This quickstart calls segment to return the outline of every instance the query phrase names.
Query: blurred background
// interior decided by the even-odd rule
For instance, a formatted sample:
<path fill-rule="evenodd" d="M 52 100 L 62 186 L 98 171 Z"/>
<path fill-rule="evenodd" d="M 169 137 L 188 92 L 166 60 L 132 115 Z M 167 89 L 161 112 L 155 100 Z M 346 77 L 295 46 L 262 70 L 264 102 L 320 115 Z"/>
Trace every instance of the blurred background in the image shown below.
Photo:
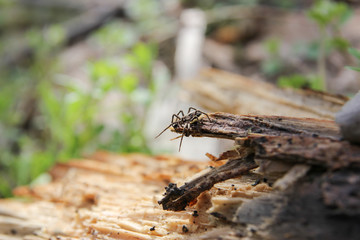
<path fill-rule="evenodd" d="M 201 0 L 106 0 L 0 0 L 0 197 L 9 197 L 13 188 L 20 185 L 47 182 L 50 177 L 45 172 L 56 163 L 90 155 L 100 150 L 122 153 L 138 152 L 147 154 L 178 153 L 179 140 L 168 141 L 176 135 L 168 131 L 158 139 L 153 138 L 171 123 L 171 115 L 182 109 L 186 112 L 190 106 L 197 107 L 183 87 L 204 68 L 217 68 L 261 81 L 265 81 L 281 87 L 306 88 L 351 96 L 359 90 L 360 50 L 360 1 L 266 0 L 229 0 L 225 1 Z M 181 154 L 195 158 L 194 153 L 199 146 L 184 139 Z M 214 153 L 217 145 L 214 141 L 201 140 L 202 145 Z M 211 110 L 222 110 L 214 106 Z M 209 109 L 199 107 L 205 112 Z"/>

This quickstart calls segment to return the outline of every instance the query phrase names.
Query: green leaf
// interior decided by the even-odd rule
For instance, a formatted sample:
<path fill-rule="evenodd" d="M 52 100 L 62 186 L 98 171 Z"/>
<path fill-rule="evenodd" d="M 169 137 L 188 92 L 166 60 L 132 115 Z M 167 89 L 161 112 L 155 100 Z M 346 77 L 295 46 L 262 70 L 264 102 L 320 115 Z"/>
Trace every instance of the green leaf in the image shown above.
<path fill-rule="evenodd" d="M 63 112 L 65 120 L 64 124 L 70 127 L 73 126 L 82 119 L 84 115 L 82 114 L 86 106 L 84 101 L 84 97 L 83 97 L 77 93 L 73 92 L 66 94 L 66 95 L 63 102 Z"/>
<path fill-rule="evenodd" d="M 155 54 L 154 47 L 149 44 L 139 43 L 134 46 L 134 47 L 132 51 L 133 52 L 131 58 L 130 58 L 135 65 L 140 68 L 140 69 L 144 74 L 144 75 L 148 77 L 151 72 L 153 61 Z"/>
<path fill-rule="evenodd" d="M 29 45 L 33 48 L 38 49 L 43 42 L 43 40 L 40 31 L 34 29 L 30 29 L 25 33 L 25 37 Z"/>
<path fill-rule="evenodd" d="M 134 75 L 129 73 L 130 74 L 127 74 L 120 79 L 119 84 L 120 89 L 125 93 L 132 93 L 137 87 L 139 82 L 138 78 Z"/>
<path fill-rule="evenodd" d="M 46 41 L 50 46 L 57 46 L 63 43 L 65 39 L 65 33 L 66 35 L 64 28 L 60 25 L 55 24 L 55 25 L 50 26 L 45 33 Z"/>
<path fill-rule="evenodd" d="M 122 111 L 122 113 L 120 117 L 121 117 L 121 121 L 126 125 L 128 125 L 132 124 L 134 120 L 134 116 L 133 115 L 129 113 L 124 111 L 123 113 Z"/>
<path fill-rule="evenodd" d="M 92 80 L 97 81 L 99 81 L 99 79 L 106 78 L 108 78 L 112 79 L 118 76 L 120 72 L 119 70 L 119 66 L 115 63 L 108 60 L 100 60 L 95 62 L 90 65 L 91 76 Z"/>
<path fill-rule="evenodd" d="M 348 52 L 353 56 L 356 58 L 357 58 L 358 61 L 360 61 L 360 51 L 354 48 L 348 48 Z"/>
<path fill-rule="evenodd" d="M 294 74 L 294 75 L 287 76 L 283 76 L 278 79 L 277 83 L 279 87 L 283 87 L 300 88 L 309 85 L 307 80 L 306 77 L 298 74 Z"/>
<path fill-rule="evenodd" d="M 30 169 L 27 170 L 30 171 L 30 176 L 33 181 L 35 179 L 50 168 L 55 161 L 54 154 L 50 151 L 38 151 L 34 153 L 33 152 L 32 157 Z"/>
<path fill-rule="evenodd" d="M 325 89 L 324 82 L 322 78 L 317 76 L 311 76 L 313 77 L 309 77 L 308 80 L 310 84 L 310 88 L 315 90 L 322 91 Z"/>
<path fill-rule="evenodd" d="M 351 15 L 351 12 L 348 6 L 344 3 L 336 3 L 332 1 L 326 0 L 320 0 L 315 3 L 312 7 L 312 8 L 307 11 L 308 16 L 316 22 L 320 27 L 324 27 L 328 25 L 332 22 L 339 25 L 343 24 Z"/>
<path fill-rule="evenodd" d="M 349 45 L 349 42 L 345 39 L 341 37 L 337 37 L 330 39 L 329 43 L 330 47 L 329 45 L 330 48 L 335 48 L 340 50 L 344 50 L 348 49 Z"/>
<path fill-rule="evenodd" d="M 10 81 L 6 84 L 1 84 L 0 91 L 0 120 L 1 118 L 3 122 L 5 118 L 10 120 L 9 115 L 14 113 L 11 110 L 16 102 L 17 88 L 17 87 L 21 87 L 17 84 L 11 81 Z"/>
<path fill-rule="evenodd" d="M 265 41 L 265 47 L 267 51 L 270 55 L 278 55 L 279 51 L 280 44 L 279 40 L 274 38 L 270 38 Z"/>
<path fill-rule="evenodd" d="M 12 193 L 9 181 L 6 179 L 2 177 L 4 176 L 0 176 L 0 198 L 12 197 Z"/>
<path fill-rule="evenodd" d="M 283 65 L 281 61 L 277 59 L 271 59 L 262 62 L 261 67 L 262 72 L 269 76 L 273 76 L 279 73 L 280 73 L 283 68 Z"/>
<path fill-rule="evenodd" d="M 134 28 L 133 24 L 115 20 L 108 23 L 97 31 L 94 35 L 95 42 L 102 48 L 106 51 L 112 53 L 119 50 L 119 46 L 123 49 L 130 48 L 133 44 L 137 42 L 139 33 Z"/>
<path fill-rule="evenodd" d="M 360 67 L 346 66 L 346 68 L 356 71 L 360 72 Z"/>
<path fill-rule="evenodd" d="M 349 7 L 347 7 L 349 6 L 344 4 L 346 3 L 342 3 L 346 6 L 346 10 L 344 10 L 344 11 L 340 17 L 340 21 L 339 19 L 340 25 L 341 25 L 345 24 L 350 18 L 353 14 L 353 10 Z"/>
<path fill-rule="evenodd" d="M 277 84 L 281 87 L 301 88 L 306 87 L 310 87 L 311 89 L 318 90 L 323 90 L 324 88 L 323 82 L 322 79 L 316 76 L 307 76 L 298 74 L 294 74 L 294 75 L 287 76 L 283 76 L 279 78 Z"/>

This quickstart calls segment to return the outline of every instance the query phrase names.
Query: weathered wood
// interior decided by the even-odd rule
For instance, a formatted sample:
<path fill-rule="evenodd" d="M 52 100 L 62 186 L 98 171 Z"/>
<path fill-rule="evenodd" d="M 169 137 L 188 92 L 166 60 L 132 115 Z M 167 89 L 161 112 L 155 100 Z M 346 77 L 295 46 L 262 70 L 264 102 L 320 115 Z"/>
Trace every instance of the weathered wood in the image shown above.
<path fill-rule="evenodd" d="M 206 136 L 218 136 L 234 139 L 235 147 L 209 163 L 201 162 L 185 162 L 173 157 L 158 156 L 152 157 L 141 155 L 114 155 L 101 153 L 87 159 L 57 165 L 51 173 L 54 179 L 50 184 L 34 187 L 22 187 L 15 191 L 16 195 L 31 198 L 31 202 L 12 200 L 0 200 L 0 238 L 27 239 L 47 239 L 51 238 L 66 239 L 96 238 L 102 239 L 241 239 L 245 237 L 249 239 L 357 239 L 359 235 L 360 206 L 359 147 L 339 139 L 338 130 L 330 121 L 313 121 L 320 126 L 324 126 L 322 130 L 310 127 L 312 119 L 305 119 L 304 124 L 298 119 L 282 119 L 279 124 L 277 117 L 236 116 L 229 114 L 208 114 L 210 119 L 200 116 L 198 120 L 193 118 L 188 127 L 189 133 L 199 136 L 207 129 Z M 289 163 L 293 165 L 281 187 L 277 183 L 284 178 L 279 174 L 275 179 L 274 189 L 265 183 L 254 184 L 255 180 L 265 176 L 252 170 L 263 160 Z M 240 125 L 257 132 L 236 130 L 236 119 L 244 122 Z M 182 127 L 175 124 L 173 129 L 182 134 Z M 162 197 L 163 187 L 173 182 L 167 189 L 166 195 Z M 310 167 L 304 169 L 298 163 Z M 177 210 L 177 212 L 163 210 L 162 207 L 169 210 Z M 230 119 L 229 126 L 223 123 Z M 224 164 L 221 160 L 229 160 Z M 214 132 L 210 133 L 211 125 Z"/>
<path fill-rule="evenodd" d="M 196 178 L 178 189 L 182 189 L 180 196 L 173 197 L 173 192 L 167 190 L 166 195 L 160 202 L 165 209 L 179 210 L 194 200 L 190 196 L 198 196 L 202 190 L 207 190 L 211 182 L 217 182 L 226 171 L 221 170 L 226 166 L 231 165 L 235 172 L 245 161 L 257 163 L 273 161 L 291 164 L 289 172 L 283 176 L 279 175 L 274 185 L 276 190 L 271 193 L 242 203 L 238 202 L 236 206 L 222 208 L 212 213 L 218 220 L 233 224 L 233 231 L 225 236 L 236 234 L 256 239 L 357 239 L 360 234 L 358 223 L 360 219 L 360 147 L 341 140 L 338 127 L 333 122 L 314 119 L 301 119 L 281 117 L 256 116 L 239 116 L 223 113 L 213 113 L 192 122 L 187 127 L 185 136 L 208 137 L 215 137 L 233 139 L 235 143 L 235 148 L 220 155 L 216 161 L 229 159 L 226 164 Z M 184 124 L 174 124 L 172 130 L 180 134 L 184 134 Z M 206 188 L 199 187 L 199 183 L 205 183 Z M 227 173 L 228 177 L 223 179 L 231 179 L 231 174 Z M 245 171 L 235 176 L 249 173 Z"/>
<path fill-rule="evenodd" d="M 225 215 L 223 206 L 236 206 L 238 202 L 245 202 L 265 194 L 272 189 L 265 184 L 251 185 L 255 180 L 256 176 L 250 174 L 242 177 L 215 184 L 212 188 L 199 196 L 195 202 L 184 210 L 176 212 L 163 210 L 157 201 L 161 199 L 164 187 L 170 182 L 181 184 L 185 181 L 190 182 L 192 175 L 212 170 L 214 166 L 219 166 L 219 162 L 196 162 L 186 161 L 170 156 L 160 156 L 152 157 L 138 154 L 118 155 L 101 152 L 85 159 L 73 160 L 67 163 L 57 164 L 50 172 L 53 179 L 50 183 L 31 187 L 20 187 L 15 190 L 16 199 L 0 199 L 0 239 L 65 239 L 167 239 L 212 239 L 208 236 L 219 237 L 241 229 L 230 229 L 228 224 L 225 232 L 218 224 L 218 218 Z M 231 163 L 225 167 L 227 172 L 231 171 Z"/>
<path fill-rule="evenodd" d="M 240 176 L 246 173 L 250 170 L 259 166 L 254 162 L 253 157 L 251 155 L 242 159 L 233 159 L 229 161 L 225 164 L 217 168 L 212 168 L 209 172 L 204 174 L 197 178 L 190 181 L 179 188 L 175 184 L 171 183 L 169 185 L 166 189 L 165 197 L 158 203 L 162 205 L 164 210 L 180 211 L 185 209 L 186 206 L 203 192 L 213 187 L 216 183 L 224 181 L 228 179 L 235 178 Z"/>
<path fill-rule="evenodd" d="M 358 239 L 360 233 L 359 224 L 360 217 L 359 210 L 359 197 L 352 196 L 350 192 L 359 192 L 359 173 L 348 175 L 349 172 L 341 170 L 340 172 L 326 173 L 320 174 L 314 171 L 299 181 L 292 187 L 282 192 L 277 192 L 257 198 L 244 204 L 238 208 L 233 218 L 235 222 L 251 227 L 253 232 L 251 239 L 294 239 L 298 240 L 309 239 Z M 327 189 L 327 191 L 332 192 L 331 197 L 332 204 L 329 204 L 324 189 L 330 182 L 332 187 L 337 189 Z M 356 176 L 357 180 L 352 183 L 348 180 Z"/>
<path fill-rule="evenodd" d="M 215 69 L 206 69 L 194 78 L 186 82 L 183 86 L 187 91 L 190 98 L 190 102 L 210 111 L 219 111 L 237 114 L 270 115 L 276 115 L 296 117 L 307 117 L 333 120 L 335 115 L 347 100 L 347 98 L 342 96 L 317 91 L 298 89 L 282 89 L 266 82 L 254 80 L 244 76 L 238 75 Z"/>
<path fill-rule="evenodd" d="M 333 169 L 352 166 L 356 167 L 360 167 L 360 147 L 341 140 L 339 128 L 334 121 L 305 118 L 295 118 L 275 116 L 260 116 L 238 115 L 223 113 L 211 113 L 202 117 L 197 121 L 192 122 L 186 132 L 187 136 L 223 138 L 235 140 L 241 138 L 242 143 L 238 143 L 250 148 L 254 148 L 255 158 L 281 161 L 293 163 L 305 163 Z M 184 130 L 184 125 L 180 124 L 173 125 L 173 131 L 182 134 Z"/>
<path fill-rule="evenodd" d="M 329 170 L 347 167 L 353 167 L 360 168 L 360 147 L 352 145 L 349 142 L 317 137 L 295 136 L 273 136 L 269 137 L 257 136 L 249 136 L 247 139 L 249 146 L 254 148 L 256 154 L 256 158 L 294 163 L 304 163 L 323 167 Z"/>
<path fill-rule="evenodd" d="M 197 237 L 206 229 L 210 230 L 215 227 L 209 222 L 209 215 L 203 211 L 199 211 L 196 218 L 192 215 L 195 208 L 191 208 L 176 214 L 161 209 L 157 202 L 161 197 L 164 187 L 171 181 L 180 181 L 184 177 L 190 176 L 207 167 L 208 163 L 184 161 L 170 156 L 162 156 L 152 157 L 138 154 L 126 155 L 119 155 L 104 153 L 99 153 L 86 159 L 76 160 L 56 165 L 51 172 L 54 180 L 50 183 L 33 187 L 20 187 L 15 190 L 18 199 L 0 199 L 0 239 L 115 239 L 187 239 L 191 236 Z M 19 197 L 24 197 L 29 200 L 25 201 Z M 183 229 L 187 229 L 186 234 Z"/>
<path fill-rule="evenodd" d="M 234 140 L 239 137 L 246 137 L 255 134 L 260 134 L 264 136 L 278 136 L 282 135 L 287 136 L 301 135 L 302 136 L 325 137 L 335 139 L 341 139 L 339 128 L 334 121 L 328 120 L 323 120 L 308 118 L 299 118 L 279 116 L 268 116 L 238 115 L 226 113 L 208 113 L 209 119 L 203 115 L 199 121 L 194 121 L 187 133 L 192 136 L 197 137 L 210 137 L 231 139 Z M 182 133 L 184 129 L 182 124 L 178 124 L 173 126 L 174 131 L 178 133 Z"/>

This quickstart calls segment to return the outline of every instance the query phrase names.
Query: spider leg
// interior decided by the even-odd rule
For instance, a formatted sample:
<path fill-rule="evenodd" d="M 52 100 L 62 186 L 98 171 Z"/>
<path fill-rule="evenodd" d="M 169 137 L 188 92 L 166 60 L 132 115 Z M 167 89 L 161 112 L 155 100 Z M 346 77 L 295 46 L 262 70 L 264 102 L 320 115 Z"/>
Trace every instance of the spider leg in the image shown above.
<path fill-rule="evenodd" d="M 181 137 L 181 136 L 181 135 L 174 138 L 170 139 L 170 141 L 176 140 L 177 139 Z"/>
<path fill-rule="evenodd" d="M 181 109 L 177 114 L 178 116 L 181 112 L 183 118 L 185 115 L 183 111 Z"/>
<path fill-rule="evenodd" d="M 173 114 L 172 117 L 172 122 L 170 123 L 174 123 L 181 120 L 182 118 L 178 116 L 179 114 L 180 113 L 176 114 Z M 175 122 L 174 120 L 175 117 Z"/>
<path fill-rule="evenodd" d="M 188 112 L 189 114 L 191 110 L 194 110 L 195 112 L 198 111 L 200 110 L 198 110 L 193 107 L 189 107 Z"/>
<path fill-rule="evenodd" d="M 169 128 L 175 124 L 173 123 L 171 123 L 171 124 L 158 134 L 155 138 L 157 138 Z"/>
<path fill-rule="evenodd" d="M 181 148 L 184 135 L 184 133 L 182 133 L 179 147 L 179 153 L 181 149 Z"/>
<path fill-rule="evenodd" d="M 208 114 L 202 111 L 198 110 L 196 110 L 195 115 L 198 115 L 198 113 L 202 114 L 206 116 L 211 123 L 211 120 Z M 198 118 L 197 116 L 197 120 L 200 120 Z"/>
<path fill-rule="evenodd" d="M 179 153 L 182 145 L 183 138 L 185 134 L 185 130 L 189 127 L 189 124 L 186 124 L 183 129 L 180 142 L 179 149 Z"/>
<path fill-rule="evenodd" d="M 201 113 L 203 114 L 207 117 L 210 122 L 211 122 L 211 120 L 208 114 L 204 112 Z"/>

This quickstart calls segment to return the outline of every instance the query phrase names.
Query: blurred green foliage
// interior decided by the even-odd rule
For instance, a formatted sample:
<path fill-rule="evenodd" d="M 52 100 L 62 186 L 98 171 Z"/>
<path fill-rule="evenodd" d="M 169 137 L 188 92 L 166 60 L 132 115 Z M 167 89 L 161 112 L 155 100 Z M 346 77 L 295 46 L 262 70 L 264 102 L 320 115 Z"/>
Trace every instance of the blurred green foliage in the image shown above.
<path fill-rule="evenodd" d="M 328 0 L 319 0 L 314 3 L 314 4 L 311 9 L 309 9 L 307 13 L 309 17 L 315 21 L 321 28 L 325 28 L 330 25 L 332 25 L 336 27 L 339 27 L 345 23 L 349 18 L 352 14 L 352 12 L 350 8 L 345 3 L 341 2 L 336 2 Z"/>
<path fill-rule="evenodd" d="M 118 152 L 140 152 L 151 153 L 144 135 L 144 125 L 148 107 L 152 102 L 159 86 L 153 76 L 154 63 L 157 56 L 157 49 L 156 45 L 139 41 L 134 30 L 127 26 L 119 27 L 119 23 L 111 23 L 98 31 L 88 40 L 89 44 L 94 44 L 105 53 L 100 59 L 89 60 L 86 68 L 90 81 L 87 87 L 68 76 L 59 74 L 62 70 L 56 55 L 58 48 L 64 40 L 65 33 L 59 25 L 54 25 L 43 30 L 33 29 L 29 30 L 26 35 L 26 40 L 34 50 L 35 55 L 33 63 L 28 67 L 16 67 L 0 71 L 0 132 L 2 136 L 0 143 L 0 197 L 6 197 L 11 196 L 11 189 L 16 186 L 42 181 L 48 179 L 44 173 L 57 161 L 63 161 L 89 154 L 98 149 L 103 149 Z M 103 122 L 105 117 L 101 116 L 107 96 L 112 94 L 117 96 L 118 102 L 111 104 L 119 108 L 113 110 L 118 120 L 117 126 L 112 126 Z"/>
<path fill-rule="evenodd" d="M 356 59 L 358 66 L 348 66 L 346 67 L 352 70 L 360 72 L 360 51 L 354 48 L 349 48 L 348 50 L 351 55 L 356 58 Z"/>
<path fill-rule="evenodd" d="M 291 74 L 293 75 L 283 76 L 279 77 L 278 82 L 278 86 L 282 87 L 301 88 L 310 88 L 316 90 L 322 90 L 321 79 L 320 79 L 316 76 L 309 76 L 298 74 Z"/>
<path fill-rule="evenodd" d="M 268 55 L 268 56 L 261 64 L 261 69 L 263 73 L 267 76 L 276 76 L 274 75 L 280 74 L 284 67 L 284 64 L 279 52 L 280 50 L 280 44 L 281 44 L 280 40 L 279 40 L 275 38 L 268 38 L 264 43 L 264 48 Z"/>
<path fill-rule="evenodd" d="M 292 87 L 296 88 L 303 87 L 308 87 L 317 90 L 326 90 L 326 58 L 334 51 L 338 51 L 343 56 L 347 55 L 347 50 L 349 47 L 349 43 L 341 34 L 341 28 L 352 15 L 352 10 L 346 3 L 327 0 L 317 0 L 307 11 L 307 16 L 316 23 L 319 29 L 319 37 L 317 41 L 305 46 L 298 46 L 298 48 L 308 60 L 316 60 L 317 71 L 316 76 L 305 74 L 307 75 L 296 74 L 278 77 L 278 85 L 285 87 Z"/>
<path fill-rule="evenodd" d="M 312 20 L 318 25 L 320 32 L 318 48 L 317 55 L 317 73 L 319 81 L 318 85 L 321 90 L 326 90 L 326 58 L 329 54 L 331 52 L 335 50 L 345 52 L 349 45 L 348 41 L 341 36 L 340 27 L 351 17 L 352 13 L 351 9 L 349 8 L 347 4 L 340 2 L 336 2 L 328 0 L 317 0 L 313 5 L 307 12 L 307 14 L 311 20 Z"/>

